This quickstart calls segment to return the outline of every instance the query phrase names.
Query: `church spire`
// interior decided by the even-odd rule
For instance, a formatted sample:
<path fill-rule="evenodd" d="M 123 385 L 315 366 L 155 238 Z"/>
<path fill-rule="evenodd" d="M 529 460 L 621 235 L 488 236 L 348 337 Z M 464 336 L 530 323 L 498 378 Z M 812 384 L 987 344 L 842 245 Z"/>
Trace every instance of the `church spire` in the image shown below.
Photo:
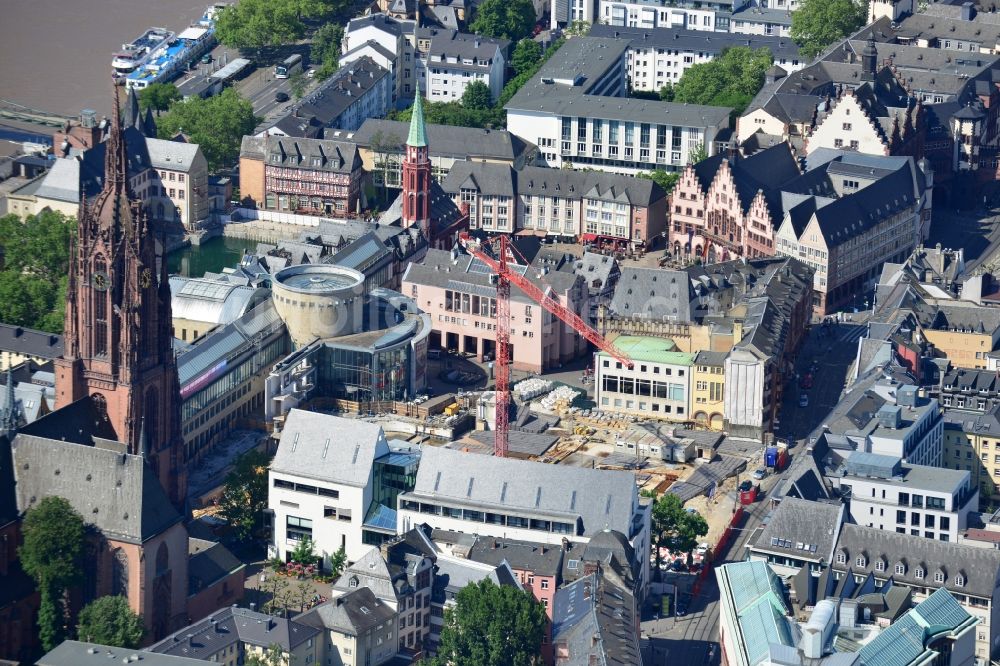
<path fill-rule="evenodd" d="M 409 133 L 407 141 L 407 146 L 423 148 L 427 146 L 425 123 L 422 100 L 422 95 L 418 87 L 411 115 Z"/>
<path fill-rule="evenodd" d="M 120 87 L 118 79 L 113 79 L 114 99 L 114 110 L 111 121 L 111 128 L 106 143 L 105 168 L 105 178 L 104 191 L 113 190 L 115 195 L 120 196 L 124 194 L 132 199 L 127 176 L 127 160 L 124 133 L 120 117 Z"/>

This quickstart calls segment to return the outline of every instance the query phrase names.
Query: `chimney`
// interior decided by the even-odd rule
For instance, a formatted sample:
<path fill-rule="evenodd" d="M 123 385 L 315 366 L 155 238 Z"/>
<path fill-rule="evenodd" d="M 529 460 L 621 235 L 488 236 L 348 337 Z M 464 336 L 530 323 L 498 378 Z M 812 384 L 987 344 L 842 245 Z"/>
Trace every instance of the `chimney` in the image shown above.
<path fill-rule="evenodd" d="M 970 1 L 966 1 L 961 5 L 960 16 L 962 20 L 967 21 L 972 21 L 975 15 L 974 3 Z"/>
<path fill-rule="evenodd" d="M 737 321 L 733 323 L 733 343 L 734 345 L 738 343 L 742 340 L 743 334 L 743 322 Z"/>

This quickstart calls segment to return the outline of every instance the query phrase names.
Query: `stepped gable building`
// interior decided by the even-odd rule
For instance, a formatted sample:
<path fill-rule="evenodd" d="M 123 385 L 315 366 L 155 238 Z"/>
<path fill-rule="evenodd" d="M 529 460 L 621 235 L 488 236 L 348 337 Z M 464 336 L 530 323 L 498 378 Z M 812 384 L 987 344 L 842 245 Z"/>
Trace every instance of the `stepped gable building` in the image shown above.
<path fill-rule="evenodd" d="M 172 502 L 179 507 L 185 495 L 177 370 L 171 344 L 170 290 L 166 265 L 157 246 L 154 230 L 139 199 L 135 197 L 126 176 L 126 148 L 120 121 L 114 116 L 106 150 L 104 187 L 92 202 L 84 201 L 79 215 L 78 237 L 72 252 L 66 316 L 64 358 L 56 360 L 56 408 L 62 408 L 80 400 L 92 402 L 92 408 L 108 425 L 116 441 L 125 443 L 129 454 L 146 456 Z"/>

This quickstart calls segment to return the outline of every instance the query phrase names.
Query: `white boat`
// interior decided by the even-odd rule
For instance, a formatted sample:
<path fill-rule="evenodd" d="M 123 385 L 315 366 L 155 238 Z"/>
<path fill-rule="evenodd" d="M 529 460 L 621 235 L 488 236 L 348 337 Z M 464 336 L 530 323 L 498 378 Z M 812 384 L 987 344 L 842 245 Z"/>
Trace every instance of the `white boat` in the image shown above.
<path fill-rule="evenodd" d="M 111 63 L 116 72 L 122 75 L 127 75 L 146 62 L 154 51 L 160 46 L 174 37 L 174 33 L 162 28 L 153 27 L 146 30 L 142 35 L 131 42 L 123 44 L 120 52 L 115 53 Z"/>

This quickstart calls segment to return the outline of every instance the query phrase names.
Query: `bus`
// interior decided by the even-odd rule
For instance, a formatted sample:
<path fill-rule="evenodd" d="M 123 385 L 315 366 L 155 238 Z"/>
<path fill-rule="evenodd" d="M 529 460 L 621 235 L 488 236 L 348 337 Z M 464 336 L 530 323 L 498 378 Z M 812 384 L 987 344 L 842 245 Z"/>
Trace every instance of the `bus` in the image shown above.
<path fill-rule="evenodd" d="M 285 79 L 302 70 L 302 56 L 299 54 L 294 54 L 285 59 L 281 64 L 275 66 L 274 73 L 276 79 Z"/>

